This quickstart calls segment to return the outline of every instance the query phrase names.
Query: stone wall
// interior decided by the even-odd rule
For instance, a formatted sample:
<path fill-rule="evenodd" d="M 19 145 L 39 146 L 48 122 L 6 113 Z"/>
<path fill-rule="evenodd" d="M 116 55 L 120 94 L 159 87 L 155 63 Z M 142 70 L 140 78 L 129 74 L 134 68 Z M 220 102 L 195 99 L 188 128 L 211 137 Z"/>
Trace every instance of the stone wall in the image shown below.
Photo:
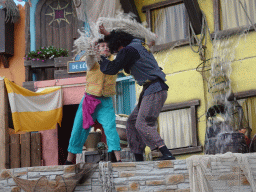
<path fill-rule="evenodd" d="M 90 178 L 84 183 L 76 186 L 75 191 L 102 192 L 104 187 L 102 180 L 108 178 L 112 178 L 111 180 L 116 192 L 123 191 L 166 192 L 190 192 L 189 177 L 186 162 L 186 160 L 176 160 L 174 161 L 147 161 L 141 162 L 105 163 L 104 164 L 100 163 L 98 166 L 105 165 L 105 169 L 101 169 L 97 168 Z M 207 179 L 213 188 L 213 191 L 222 192 L 240 191 L 247 192 L 251 192 L 252 190 L 248 181 L 237 164 L 228 160 L 225 162 L 213 162 L 210 169 L 212 173 L 207 175 Z M 66 177 L 72 175 L 74 175 L 77 170 L 77 165 L 71 165 L 69 166 L 36 167 L 21 168 L 5 170 L 0 170 L 0 191 L 7 192 L 11 191 L 16 192 L 23 191 L 16 184 L 6 171 L 10 171 L 15 176 L 25 179 L 34 180 L 46 175 L 49 180 L 54 180 L 57 174 Z M 249 157 L 249 162 L 254 176 L 256 179 L 256 155 Z M 109 167 L 110 173 L 109 175 L 106 174 Z M 105 173 L 105 177 L 102 177 Z"/>

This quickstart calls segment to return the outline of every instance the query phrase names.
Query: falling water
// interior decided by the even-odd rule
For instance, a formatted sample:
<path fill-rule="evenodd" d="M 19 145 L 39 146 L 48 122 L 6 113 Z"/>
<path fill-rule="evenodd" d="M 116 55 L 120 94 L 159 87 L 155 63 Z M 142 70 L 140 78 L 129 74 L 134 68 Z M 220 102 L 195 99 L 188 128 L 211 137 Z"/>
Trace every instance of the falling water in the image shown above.
<path fill-rule="evenodd" d="M 244 139 L 244 135 L 238 132 L 241 128 L 247 127 L 244 125 L 246 122 L 244 118 L 242 108 L 237 102 L 232 92 L 232 86 L 230 76 L 232 72 L 232 63 L 235 59 L 235 52 L 238 45 L 241 39 L 241 37 L 245 37 L 247 30 L 241 30 L 234 38 L 233 34 L 225 34 L 225 37 L 217 34 L 213 42 L 213 54 L 211 62 L 211 66 L 210 75 L 208 82 L 208 89 L 210 96 L 208 103 L 207 120 L 207 125 L 205 145 L 205 153 L 208 154 L 224 153 L 228 151 L 235 152 L 246 152 L 246 145 Z"/>

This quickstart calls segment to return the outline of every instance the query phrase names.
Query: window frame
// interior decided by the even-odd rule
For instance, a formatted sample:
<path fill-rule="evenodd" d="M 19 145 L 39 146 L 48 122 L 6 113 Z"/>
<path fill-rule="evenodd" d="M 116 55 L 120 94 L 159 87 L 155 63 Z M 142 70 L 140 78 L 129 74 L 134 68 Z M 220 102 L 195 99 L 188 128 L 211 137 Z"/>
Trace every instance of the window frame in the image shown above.
<path fill-rule="evenodd" d="M 164 1 L 145 6 L 142 7 L 142 12 L 146 14 L 146 21 L 148 25 L 148 29 L 149 27 L 152 32 L 151 26 L 152 28 L 152 16 L 151 11 L 155 10 L 156 9 L 164 8 L 170 6 L 172 6 L 184 3 L 183 0 L 167 0 L 165 1 Z M 152 47 L 152 51 L 155 52 L 157 52 L 168 49 L 174 46 L 178 47 L 182 46 L 189 45 L 189 38 L 184 38 L 186 39 L 183 39 L 167 43 L 159 45 L 155 45 Z"/>
<path fill-rule="evenodd" d="M 179 110 L 187 108 L 190 108 L 191 110 L 191 115 L 192 131 L 193 135 L 192 136 L 192 146 L 177 148 L 169 149 L 173 155 L 180 155 L 192 153 L 201 152 L 203 151 L 203 147 L 199 145 L 198 141 L 197 124 L 197 112 L 196 107 L 200 105 L 200 100 L 191 100 L 185 102 L 170 104 L 164 105 L 161 111 L 161 112 L 165 112 L 175 110 Z"/>
<path fill-rule="evenodd" d="M 214 22 L 214 32 L 210 34 L 212 39 L 216 37 L 215 36 L 218 32 L 218 37 L 224 37 L 222 38 L 228 37 L 224 34 L 230 34 L 228 35 L 235 34 L 240 31 L 248 29 L 248 27 L 238 27 L 230 29 L 225 30 L 221 30 L 221 23 L 220 16 L 221 12 L 220 8 L 220 0 L 213 0 L 213 4 Z M 254 27 L 252 26 L 250 26 L 249 31 L 254 31 Z M 256 27 L 256 24 L 253 25 Z"/>

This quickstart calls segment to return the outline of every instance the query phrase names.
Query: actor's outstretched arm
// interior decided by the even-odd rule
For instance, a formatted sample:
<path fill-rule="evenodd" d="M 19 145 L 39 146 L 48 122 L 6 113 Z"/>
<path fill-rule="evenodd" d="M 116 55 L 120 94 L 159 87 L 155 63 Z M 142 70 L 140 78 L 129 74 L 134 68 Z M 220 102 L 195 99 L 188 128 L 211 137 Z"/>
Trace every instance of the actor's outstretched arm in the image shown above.
<path fill-rule="evenodd" d="M 120 70 L 127 66 L 131 67 L 140 57 L 139 53 L 138 52 L 135 48 L 128 46 L 122 49 L 121 49 L 117 55 L 115 60 L 111 61 L 102 56 L 102 60 L 100 63 L 100 70 L 105 74 L 113 75 L 117 74 Z"/>

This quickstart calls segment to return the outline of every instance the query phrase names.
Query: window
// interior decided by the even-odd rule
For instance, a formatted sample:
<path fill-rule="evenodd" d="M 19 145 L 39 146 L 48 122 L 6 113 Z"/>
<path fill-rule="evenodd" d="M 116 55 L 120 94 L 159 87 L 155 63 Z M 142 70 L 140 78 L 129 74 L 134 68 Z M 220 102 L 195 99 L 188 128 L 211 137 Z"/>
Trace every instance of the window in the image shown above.
<path fill-rule="evenodd" d="M 135 107 L 136 99 L 135 86 L 135 82 L 132 76 L 125 76 L 123 73 L 119 73 L 118 76 L 116 87 L 116 91 L 117 93 L 113 100 L 114 102 L 115 113 L 118 114 L 123 114 L 130 115 L 132 111 Z"/>
<path fill-rule="evenodd" d="M 174 155 L 183 154 L 194 152 L 202 152 L 202 147 L 198 145 L 197 138 L 197 127 L 196 108 L 199 104 L 199 100 L 193 100 L 186 102 L 181 103 L 166 105 L 164 106 L 159 116 L 159 129 L 161 137 L 164 139 L 165 143 Z"/>
<path fill-rule="evenodd" d="M 188 44 L 188 30 L 189 24 L 188 26 L 189 21 L 185 6 L 183 3 L 183 0 L 169 0 L 147 6 L 142 7 L 142 12 L 146 12 L 147 22 L 152 31 L 157 34 L 158 38 L 154 47 L 154 51 L 158 51 L 169 48 L 173 46 L 178 46 Z"/>
<path fill-rule="evenodd" d="M 249 26 L 251 26 L 250 29 L 251 31 L 253 28 L 252 24 L 255 25 L 256 21 L 256 0 L 213 0 L 214 12 L 215 33 L 216 32 L 223 30 L 232 30 L 235 32 L 244 27 L 245 29 Z M 221 22 L 220 20 L 221 17 Z"/>

